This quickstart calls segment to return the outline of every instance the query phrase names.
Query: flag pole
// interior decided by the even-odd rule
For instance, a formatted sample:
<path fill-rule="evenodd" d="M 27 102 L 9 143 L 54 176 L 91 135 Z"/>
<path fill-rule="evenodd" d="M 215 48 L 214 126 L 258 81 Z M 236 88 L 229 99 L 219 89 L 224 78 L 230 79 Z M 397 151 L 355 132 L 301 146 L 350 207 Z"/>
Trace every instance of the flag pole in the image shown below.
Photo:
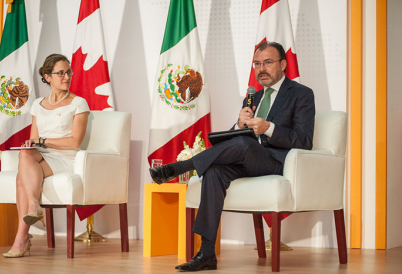
<path fill-rule="evenodd" d="M 86 225 L 87 231 L 83 233 L 75 238 L 75 241 L 91 243 L 92 242 L 106 242 L 107 240 L 106 238 L 94 231 L 94 214 L 93 214 L 87 218 L 87 227 Z"/>

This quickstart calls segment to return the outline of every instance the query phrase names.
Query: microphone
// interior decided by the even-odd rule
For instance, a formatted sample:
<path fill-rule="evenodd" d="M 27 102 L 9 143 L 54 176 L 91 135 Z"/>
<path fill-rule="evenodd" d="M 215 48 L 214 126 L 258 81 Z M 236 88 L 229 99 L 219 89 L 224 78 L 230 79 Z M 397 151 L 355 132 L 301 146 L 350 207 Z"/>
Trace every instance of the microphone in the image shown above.
<path fill-rule="evenodd" d="M 252 107 L 254 99 L 254 96 L 256 92 L 256 90 L 253 86 L 249 86 L 251 87 L 248 87 L 247 92 L 248 93 L 247 98 L 247 107 L 253 108 Z"/>
<path fill-rule="evenodd" d="M 252 107 L 256 90 L 253 86 L 249 86 L 247 90 L 248 95 L 247 96 L 247 104 L 246 106 L 252 109 Z M 245 127 L 248 128 L 247 124 L 245 124 Z"/>

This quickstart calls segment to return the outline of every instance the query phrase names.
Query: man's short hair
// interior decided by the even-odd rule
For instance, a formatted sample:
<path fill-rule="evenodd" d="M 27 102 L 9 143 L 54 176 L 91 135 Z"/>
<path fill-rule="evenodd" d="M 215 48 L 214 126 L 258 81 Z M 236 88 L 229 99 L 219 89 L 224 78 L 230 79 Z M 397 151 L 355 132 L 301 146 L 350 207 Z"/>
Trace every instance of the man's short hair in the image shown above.
<path fill-rule="evenodd" d="M 262 41 L 264 42 L 259 43 L 254 53 L 255 54 L 257 50 L 263 51 L 269 47 L 273 47 L 273 48 L 277 49 L 278 52 L 280 57 L 280 60 L 286 60 L 287 62 L 285 51 L 283 47 L 280 43 L 267 41 Z M 286 69 L 285 67 L 284 73 L 286 73 Z"/>

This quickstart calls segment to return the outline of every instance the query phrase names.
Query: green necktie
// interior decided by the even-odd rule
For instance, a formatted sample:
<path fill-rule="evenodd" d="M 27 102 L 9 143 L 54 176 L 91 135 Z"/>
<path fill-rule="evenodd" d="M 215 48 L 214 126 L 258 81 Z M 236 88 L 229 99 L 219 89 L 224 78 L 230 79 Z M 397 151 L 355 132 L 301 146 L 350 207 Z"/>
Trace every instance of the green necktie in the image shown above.
<path fill-rule="evenodd" d="M 267 118 L 270 108 L 271 102 L 271 95 L 274 90 L 275 89 L 269 88 L 267 88 L 265 92 L 265 95 L 260 104 L 260 106 L 257 113 L 257 117 L 259 117 L 265 119 Z"/>

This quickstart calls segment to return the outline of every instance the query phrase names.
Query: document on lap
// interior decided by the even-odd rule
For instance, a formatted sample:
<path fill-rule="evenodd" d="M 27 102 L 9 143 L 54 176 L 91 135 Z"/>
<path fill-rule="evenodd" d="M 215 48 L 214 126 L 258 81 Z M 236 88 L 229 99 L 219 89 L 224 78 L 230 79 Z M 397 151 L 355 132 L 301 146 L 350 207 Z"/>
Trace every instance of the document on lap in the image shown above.
<path fill-rule="evenodd" d="M 252 128 L 244 128 L 246 129 L 231 130 L 227 131 L 213 132 L 208 133 L 208 139 L 212 145 L 231 139 L 234 137 L 241 136 L 248 136 L 256 140 L 258 140 Z"/>
<path fill-rule="evenodd" d="M 35 149 L 39 152 L 45 153 L 48 152 L 46 148 L 38 147 L 12 147 L 9 149 L 14 150 L 24 150 Z"/>

